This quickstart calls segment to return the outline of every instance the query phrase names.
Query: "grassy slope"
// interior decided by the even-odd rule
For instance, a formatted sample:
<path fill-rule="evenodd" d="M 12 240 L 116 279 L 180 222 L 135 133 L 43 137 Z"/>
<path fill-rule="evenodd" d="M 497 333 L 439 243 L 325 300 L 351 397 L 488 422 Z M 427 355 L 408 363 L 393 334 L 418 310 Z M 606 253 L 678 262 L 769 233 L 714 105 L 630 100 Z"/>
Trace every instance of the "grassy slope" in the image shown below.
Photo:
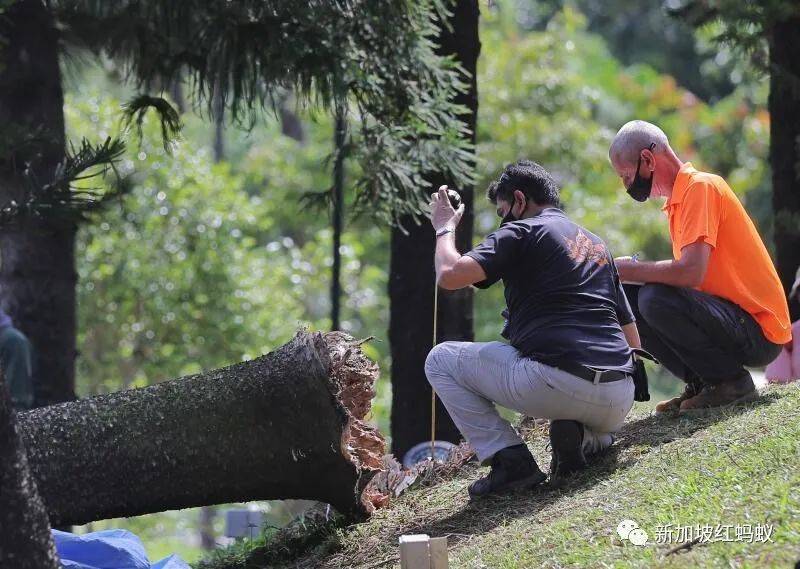
<path fill-rule="evenodd" d="M 469 504 L 465 486 L 479 474 L 476 465 L 465 467 L 459 477 L 409 492 L 388 509 L 377 512 L 367 523 L 324 531 L 323 543 L 283 566 L 386 567 L 397 566 L 397 541 L 400 534 L 419 533 L 449 537 L 451 567 L 513 568 L 578 566 L 585 567 L 689 567 L 791 567 L 800 557 L 800 385 L 770 388 L 759 402 L 695 418 L 649 416 L 647 409 L 633 413 L 610 453 L 561 489 L 541 488 Z M 773 524 L 772 543 L 722 542 L 699 544 L 687 551 L 665 556 L 673 545 L 656 543 L 656 525 Z M 618 540 L 615 527 L 623 519 L 634 519 L 651 537 L 644 548 Z M 209 567 L 243 568 L 280 565 L 272 555 L 279 543 L 272 543 L 252 557 L 259 563 L 212 563 Z M 550 463 L 543 432 L 532 431 L 528 438 L 533 452 L 544 468 Z"/>

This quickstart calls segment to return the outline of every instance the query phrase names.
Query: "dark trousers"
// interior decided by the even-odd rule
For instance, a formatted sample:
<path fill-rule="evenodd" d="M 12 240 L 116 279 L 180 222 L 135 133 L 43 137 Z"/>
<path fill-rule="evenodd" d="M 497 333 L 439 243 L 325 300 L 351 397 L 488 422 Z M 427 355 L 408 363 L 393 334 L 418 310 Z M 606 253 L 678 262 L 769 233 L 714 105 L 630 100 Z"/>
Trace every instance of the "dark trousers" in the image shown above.
<path fill-rule="evenodd" d="M 623 285 L 636 319 L 643 348 L 654 355 L 673 374 L 688 383 L 698 385 L 710 385 L 738 379 L 747 374 L 745 366 L 765 366 L 777 357 L 782 347 L 767 340 L 761 328 L 752 316 L 737 305 L 724 299 L 692 289 L 653 283 L 644 285 Z"/>

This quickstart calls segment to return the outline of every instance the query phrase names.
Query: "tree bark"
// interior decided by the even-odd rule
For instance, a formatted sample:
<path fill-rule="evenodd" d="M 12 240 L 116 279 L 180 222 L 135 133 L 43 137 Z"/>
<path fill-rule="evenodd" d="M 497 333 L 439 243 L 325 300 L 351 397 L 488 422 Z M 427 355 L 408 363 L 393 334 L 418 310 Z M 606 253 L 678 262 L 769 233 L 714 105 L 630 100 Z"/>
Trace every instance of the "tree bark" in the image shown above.
<path fill-rule="evenodd" d="M 800 18 L 796 16 L 779 22 L 772 28 L 770 36 L 770 59 L 771 67 L 770 90 L 768 105 L 771 119 L 770 134 L 770 162 L 772 170 L 773 194 L 773 206 L 775 230 L 776 264 L 782 282 L 788 294 L 800 264 L 800 185 L 798 181 L 800 168 Z M 800 303 L 796 300 L 791 304 L 792 320 L 800 319 Z"/>
<path fill-rule="evenodd" d="M 65 155 L 63 99 L 58 58 L 58 36 L 52 16 L 39 0 L 22 0 L 12 4 L 4 13 L 0 25 L 0 148 L 0 207 L 19 199 L 25 183 L 23 173 L 27 168 L 42 182 L 48 181 Z M 12 226 L 0 227 L 0 302 L 33 344 L 35 355 L 35 378 L 38 404 L 74 399 L 75 320 L 75 287 L 74 244 L 76 227 L 70 220 L 26 218 Z"/>
<path fill-rule="evenodd" d="M 36 484 L 29 470 L 25 450 L 16 427 L 15 416 L 6 386 L 0 377 L 0 567 L 19 569 L 55 569 L 59 566 L 45 508 L 38 494 Z"/>
<path fill-rule="evenodd" d="M 139 515 L 167 510 L 241 501 L 297 498 L 327 502 L 343 513 L 358 516 L 372 509 L 362 498 L 362 491 L 374 471 L 380 468 L 385 443 L 378 432 L 360 422 L 370 409 L 377 366 L 363 355 L 357 343 L 342 333 L 316 334 L 300 332 L 293 340 L 276 351 L 252 361 L 140 389 L 129 390 L 21 413 L 20 428 L 29 453 L 30 465 L 53 524 L 83 524 L 94 520 Z"/>
<path fill-rule="evenodd" d="M 397 228 L 392 230 L 389 291 L 390 301 L 390 338 L 392 361 L 392 387 L 393 393 L 391 419 L 392 452 L 400 458 L 411 446 L 430 439 L 430 388 L 424 372 L 424 362 L 431 348 L 434 286 L 435 278 L 433 263 L 435 240 L 430 224 L 425 222 L 418 226 L 409 217 L 401 221 L 408 234 Z M 451 29 L 443 28 L 439 37 L 440 53 L 453 55 L 470 76 L 464 78 L 470 88 L 456 100 L 471 111 L 462 118 L 469 128 L 474 144 L 478 105 L 476 77 L 476 68 L 480 47 L 478 32 L 479 10 L 477 0 L 460 0 L 452 7 L 453 13 L 449 23 Z M 439 291 L 439 303 L 437 341 L 452 340 L 470 341 L 474 340 L 472 288 L 455 291 Z M 459 188 L 466 210 L 456 233 L 456 244 L 462 253 L 472 247 L 474 191 L 472 187 Z M 437 401 L 436 439 L 457 442 L 461 436 L 441 402 Z M 452 186 L 452 181 L 433 173 L 429 178 L 434 190 L 444 183 Z"/>

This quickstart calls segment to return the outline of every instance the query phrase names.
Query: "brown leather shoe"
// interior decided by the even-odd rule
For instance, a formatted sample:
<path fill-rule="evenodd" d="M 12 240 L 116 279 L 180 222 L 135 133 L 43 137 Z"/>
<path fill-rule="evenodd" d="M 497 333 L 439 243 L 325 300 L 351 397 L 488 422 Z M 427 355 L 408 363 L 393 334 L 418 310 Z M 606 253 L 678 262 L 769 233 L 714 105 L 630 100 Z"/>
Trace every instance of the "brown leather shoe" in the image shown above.
<path fill-rule="evenodd" d="M 683 402 L 697 395 L 702 392 L 703 386 L 692 383 L 686 383 L 683 392 L 678 396 L 671 399 L 659 402 L 656 406 L 655 409 L 656 414 L 672 412 L 678 412 Z"/>
<path fill-rule="evenodd" d="M 681 402 L 679 412 L 683 414 L 696 412 L 708 409 L 734 405 L 754 400 L 759 396 L 749 373 L 746 372 L 734 380 L 718 384 L 707 386 L 697 395 Z"/>

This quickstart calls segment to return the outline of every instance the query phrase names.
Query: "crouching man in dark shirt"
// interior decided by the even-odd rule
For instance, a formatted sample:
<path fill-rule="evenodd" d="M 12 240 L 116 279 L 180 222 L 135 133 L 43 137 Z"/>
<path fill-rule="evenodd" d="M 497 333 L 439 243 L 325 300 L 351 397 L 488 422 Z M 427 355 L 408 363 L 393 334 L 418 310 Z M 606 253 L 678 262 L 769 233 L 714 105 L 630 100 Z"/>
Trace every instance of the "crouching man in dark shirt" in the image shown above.
<path fill-rule="evenodd" d="M 472 498 L 543 482 L 546 478 L 513 426 L 498 414 L 494 402 L 533 417 L 550 419 L 552 457 L 550 475 L 553 482 L 586 466 L 587 458 L 608 447 L 632 406 L 634 394 L 632 347 L 639 348 L 638 333 L 612 258 L 602 240 L 573 222 L 559 208 L 559 188 L 546 170 L 534 162 L 523 161 L 507 166 L 498 181 L 490 186 L 488 196 L 502 219 L 500 228 L 463 256 L 455 248 L 454 232 L 464 210 L 453 211 L 444 186 L 432 196 L 431 219 L 436 235 L 435 267 L 439 286 L 450 291 L 472 285 L 484 289 L 503 279 L 509 323 L 503 333 L 510 343 L 444 342 L 434 347 L 425 363 L 426 374 L 458 428 L 476 452 L 482 463 L 491 465 L 491 472 L 468 487 Z"/>

